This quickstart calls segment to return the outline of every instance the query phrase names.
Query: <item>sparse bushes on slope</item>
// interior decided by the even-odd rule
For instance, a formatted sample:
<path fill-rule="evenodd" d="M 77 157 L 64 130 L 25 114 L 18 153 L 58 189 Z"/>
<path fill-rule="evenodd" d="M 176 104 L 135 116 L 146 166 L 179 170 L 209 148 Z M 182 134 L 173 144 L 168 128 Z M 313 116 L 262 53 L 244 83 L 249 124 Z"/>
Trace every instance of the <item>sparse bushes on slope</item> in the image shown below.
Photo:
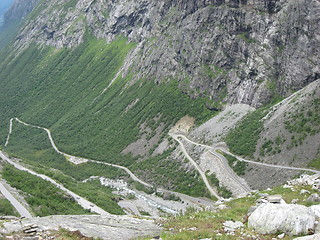
<path fill-rule="evenodd" d="M 234 129 L 230 131 L 225 140 L 229 147 L 231 152 L 235 153 L 235 154 L 253 157 L 253 153 L 255 152 L 258 139 L 260 134 L 263 129 L 263 122 L 260 120 L 266 115 L 266 108 L 256 109 L 254 112 L 248 114 Z"/>
<path fill-rule="evenodd" d="M 225 153 L 222 153 L 223 156 L 227 159 L 229 166 L 233 169 L 236 174 L 240 176 L 245 174 L 246 164 L 245 162 L 240 161 L 235 157 Z"/>

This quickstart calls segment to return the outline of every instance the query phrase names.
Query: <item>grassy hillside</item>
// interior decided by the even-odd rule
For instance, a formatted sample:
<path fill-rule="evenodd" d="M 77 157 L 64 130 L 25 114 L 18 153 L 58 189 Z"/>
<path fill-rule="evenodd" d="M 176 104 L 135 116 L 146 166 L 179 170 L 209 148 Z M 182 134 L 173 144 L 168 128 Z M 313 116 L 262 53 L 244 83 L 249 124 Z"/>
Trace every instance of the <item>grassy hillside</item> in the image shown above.
<path fill-rule="evenodd" d="M 173 80 L 169 80 L 165 83 L 156 84 L 153 79 L 138 79 L 132 84 L 126 85 L 132 78 L 130 72 L 126 77 L 119 76 L 107 90 L 103 92 L 109 85 L 122 65 L 128 52 L 135 47 L 135 43 L 128 43 L 126 39 L 120 38 L 109 44 L 88 35 L 86 41 L 75 49 L 57 49 L 32 45 L 19 54 L 7 53 L 2 53 L 0 65 L 1 98 L 0 111 L 0 143 L 3 147 L 8 132 L 9 118 L 18 117 L 29 123 L 49 128 L 59 149 L 66 153 L 98 160 L 115 163 L 129 167 L 135 165 L 134 169 L 140 169 L 140 165 L 147 171 L 167 157 L 167 153 L 141 165 L 130 154 L 124 155 L 120 153 L 128 145 L 140 137 L 140 131 L 139 127 L 143 122 L 152 123 L 150 127 L 154 130 L 163 122 L 166 126 L 161 138 L 167 134 L 168 127 L 187 114 L 196 118 L 198 124 L 211 117 L 213 113 L 205 107 L 206 99 L 191 99 L 177 88 L 177 83 Z M 54 162 L 42 157 L 43 151 L 47 154 L 51 155 L 53 151 L 46 146 L 36 149 L 31 148 L 29 143 L 39 146 L 44 143 L 43 138 L 21 132 L 23 138 L 29 137 L 30 141 L 23 141 L 17 140 L 16 146 L 11 145 L 8 150 L 30 160 L 32 156 L 38 155 L 38 159 L 52 167 L 61 169 L 57 163 L 54 167 L 55 161 L 62 162 L 61 156 L 55 156 Z M 181 171 L 176 162 L 173 167 L 164 173 L 158 172 L 148 176 L 152 178 L 158 176 L 159 182 L 166 176 L 174 176 Z M 201 184 L 195 173 L 182 173 L 183 182 L 191 181 L 191 177 L 196 180 L 194 184 Z M 63 170 L 74 177 L 73 171 L 63 162 Z M 202 185 L 196 192 L 200 195 L 205 194 L 205 189 Z M 181 190 L 188 191 L 179 180 Z M 162 116 L 158 120 L 154 121 L 155 116 Z M 127 107 L 136 102 L 130 109 Z M 22 129 L 16 129 L 19 133 Z"/>
<path fill-rule="evenodd" d="M 11 166 L 8 165 L 4 167 L 2 174 L 3 178 L 13 187 L 18 189 L 25 193 L 26 197 L 26 200 L 33 210 L 37 216 L 43 216 L 59 214 L 84 214 L 89 213 L 76 203 L 74 199 L 67 195 L 61 190 L 46 181 L 41 179 L 26 172 L 18 170 Z"/>
<path fill-rule="evenodd" d="M 3 216 L 19 216 L 18 212 L 15 209 L 7 199 L 1 199 L 0 197 L 0 215 Z"/>

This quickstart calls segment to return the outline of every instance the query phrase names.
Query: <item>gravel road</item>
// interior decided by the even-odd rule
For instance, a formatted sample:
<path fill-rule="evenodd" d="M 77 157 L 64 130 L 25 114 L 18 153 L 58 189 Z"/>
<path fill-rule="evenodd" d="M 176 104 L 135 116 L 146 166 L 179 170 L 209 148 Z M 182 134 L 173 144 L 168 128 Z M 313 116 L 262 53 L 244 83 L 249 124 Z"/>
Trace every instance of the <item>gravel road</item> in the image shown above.
<path fill-rule="evenodd" d="M 31 174 L 41 178 L 49 182 L 50 182 L 63 191 L 67 193 L 74 198 L 77 203 L 84 208 L 101 215 L 110 215 L 109 213 L 92 203 L 64 187 L 64 186 L 58 183 L 52 179 L 45 175 L 41 174 L 39 174 L 21 165 L 16 163 L 9 158 L 0 151 L 0 157 L 11 165 L 18 169 L 22 171 L 25 171 Z"/>
<path fill-rule="evenodd" d="M 12 195 L 5 187 L 0 181 L 0 189 L 1 193 L 5 196 L 5 198 L 9 200 L 12 205 L 17 211 L 20 215 L 22 217 L 28 218 L 32 218 L 32 216 L 30 212 Z"/>

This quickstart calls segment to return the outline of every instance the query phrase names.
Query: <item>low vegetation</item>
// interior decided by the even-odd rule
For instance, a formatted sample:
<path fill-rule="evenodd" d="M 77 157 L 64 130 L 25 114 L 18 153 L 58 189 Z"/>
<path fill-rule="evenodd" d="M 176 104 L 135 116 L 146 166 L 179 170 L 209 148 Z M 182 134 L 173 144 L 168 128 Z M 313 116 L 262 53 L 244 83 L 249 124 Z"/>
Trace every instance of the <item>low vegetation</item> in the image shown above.
<path fill-rule="evenodd" d="M 289 150 L 302 144 L 305 139 L 309 136 L 312 136 L 320 132 L 320 98 L 316 98 L 309 104 L 308 108 L 304 107 L 300 107 L 297 112 L 292 112 L 288 113 L 287 119 L 285 122 L 285 127 L 292 135 L 291 140 L 287 147 Z"/>
<path fill-rule="evenodd" d="M 199 239 L 210 238 L 220 240 L 229 239 L 227 240 L 232 240 L 241 239 L 240 230 L 236 231 L 234 236 L 230 235 L 225 235 L 223 228 L 223 222 L 232 220 L 233 221 L 243 221 L 246 215 L 249 208 L 255 203 L 256 197 L 246 197 L 248 198 L 237 199 L 225 204 L 230 208 L 214 212 L 206 211 L 202 211 L 198 212 L 194 209 L 190 209 L 185 215 L 180 216 L 171 218 L 165 221 L 165 228 L 170 231 L 165 232 L 161 235 L 162 239 L 176 239 L 174 240 L 181 239 Z M 246 229 L 244 232 L 249 235 L 253 234 L 251 231 Z M 270 238 L 265 238 L 263 239 L 272 239 Z"/>
<path fill-rule="evenodd" d="M 245 172 L 247 164 L 244 162 L 240 161 L 235 157 L 226 153 L 223 153 L 222 151 L 222 155 L 227 159 L 229 166 L 233 169 L 236 174 L 240 176 L 245 174 Z"/>
<path fill-rule="evenodd" d="M 281 195 L 284 200 L 286 203 L 290 203 L 294 200 L 297 204 L 308 206 L 314 205 L 319 203 L 309 202 L 305 200 L 312 194 L 316 193 L 318 194 L 319 192 L 310 186 L 304 185 L 306 186 L 295 186 L 294 185 L 293 190 L 289 188 L 283 188 L 283 186 L 279 186 L 275 187 L 270 191 L 261 191 L 264 193 L 268 193 L 269 195 L 273 195 L 277 194 Z M 305 193 L 301 194 L 301 190 L 304 190 Z"/>
<path fill-rule="evenodd" d="M 312 160 L 308 165 L 308 167 L 314 168 L 318 170 L 320 170 L 320 158 L 316 158 Z"/>
<path fill-rule="evenodd" d="M 254 152 L 256 151 L 256 147 L 258 139 L 260 134 L 263 129 L 263 123 L 261 120 L 267 113 L 266 108 L 260 108 L 250 113 L 239 123 L 237 125 L 234 129 L 229 132 L 225 139 L 225 140 L 229 147 L 230 151 L 238 155 L 248 156 L 249 157 L 253 157 Z"/>
<path fill-rule="evenodd" d="M 250 196 L 233 200 L 224 203 L 227 207 L 226 209 L 213 211 L 200 211 L 194 208 L 189 208 L 184 215 L 173 217 L 163 221 L 166 230 L 161 234 L 161 238 L 167 240 L 175 240 L 182 239 L 186 240 L 211 238 L 217 240 L 227 240 L 250 239 L 258 239 L 271 240 L 277 237 L 280 233 L 265 235 L 258 234 L 247 227 L 247 214 L 250 207 L 256 205 L 257 200 L 261 198 L 258 193 L 254 193 Z M 283 186 L 276 187 L 269 191 L 263 191 L 260 193 L 268 193 L 269 195 L 278 194 L 282 195 L 283 199 L 288 203 L 295 199 L 298 204 L 309 206 L 317 203 L 305 201 L 309 196 L 317 191 L 308 186 L 302 185 L 304 186 L 294 186 L 292 190 L 288 188 L 283 188 Z M 233 235 L 228 235 L 225 231 L 223 225 L 224 221 L 239 221 L 244 223 L 244 228 L 240 230 L 236 230 Z M 292 239 L 292 236 L 285 235 L 283 239 L 287 240 Z M 306 190 L 304 194 L 299 193 L 302 190 Z"/>
<path fill-rule="evenodd" d="M 88 214 L 88 211 L 84 209 L 76 203 L 74 199 L 56 187 L 52 184 L 40 178 L 23 171 L 18 170 L 13 167 L 6 165 L 3 169 L 2 175 L 5 180 L 13 187 L 18 189 L 25 193 L 25 198 L 35 214 L 38 216 L 58 215 L 71 214 Z"/>
<path fill-rule="evenodd" d="M 282 150 L 281 149 L 282 144 L 286 141 L 284 137 L 278 135 L 274 141 L 269 139 L 268 141 L 266 138 L 260 149 L 260 154 L 261 156 L 272 155 L 279 153 L 281 153 Z"/>
<path fill-rule="evenodd" d="M 206 173 L 207 178 L 210 184 L 211 185 L 216 187 L 218 191 L 219 196 L 221 196 L 226 199 L 232 197 L 232 192 L 227 189 L 226 187 L 221 185 L 220 182 L 214 173 L 210 174 Z"/>
<path fill-rule="evenodd" d="M 0 216 L 19 216 L 19 215 L 15 209 L 7 199 L 0 199 Z"/>

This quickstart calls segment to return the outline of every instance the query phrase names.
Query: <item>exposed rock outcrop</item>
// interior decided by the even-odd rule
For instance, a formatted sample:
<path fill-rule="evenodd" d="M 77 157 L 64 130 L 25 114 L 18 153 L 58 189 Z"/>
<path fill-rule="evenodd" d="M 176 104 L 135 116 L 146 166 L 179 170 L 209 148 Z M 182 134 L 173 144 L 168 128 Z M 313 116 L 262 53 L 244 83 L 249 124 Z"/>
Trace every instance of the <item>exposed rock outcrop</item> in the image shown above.
<path fill-rule="evenodd" d="M 256 231 L 262 234 L 273 234 L 278 232 L 282 232 L 291 235 L 308 234 L 309 231 L 315 229 L 316 222 L 316 218 L 314 213 L 311 209 L 301 205 L 285 204 L 274 204 L 268 203 L 261 205 L 252 213 L 248 219 L 248 226 L 252 228 Z"/>
<path fill-rule="evenodd" d="M 319 234 L 315 234 L 310 236 L 299 237 L 294 239 L 295 240 L 316 240 L 320 239 L 320 233 L 317 233 Z"/>
<path fill-rule="evenodd" d="M 8 222 L 3 224 L 2 233 L 7 234 L 20 231 L 26 228 L 27 226 L 36 225 L 38 232 L 49 230 L 58 230 L 62 228 L 72 231 L 78 230 L 85 236 L 110 240 L 121 239 L 129 239 L 136 238 L 140 236 L 154 236 L 158 235 L 162 228 L 158 226 L 151 220 L 140 219 L 124 216 L 99 216 L 51 216 L 39 218 L 26 219 L 14 222 Z"/>
<path fill-rule="evenodd" d="M 232 103 L 245 103 L 256 107 L 268 102 L 276 95 L 287 96 L 320 77 L 320 53 L 318 47 L 320 43 L 320 2 L 316 0 L 283 0 L 279 1 L 271 0 L 258 1 L 248 0 L 227 0 L 179 1 L 127 0 L 101 1 L 87 0 L 79 1 L 47 0 L 40 3 L 35 10 L 38 14 L 28 22 L 17 38 L 16 47 L 26 47 L 31 41 L 57 47 L 74 47 L 84 41 L 87 32 L 111 42 L 120 35 L 139 43 L 139 50 L 129 64 L 135 75 L 134 79 L 145 77 L 158 82 L 170 78 L 178 80 L 180 88 L 189 95 L 193 97 L 203 96 L 217 102 L 222 101 Z"/>

